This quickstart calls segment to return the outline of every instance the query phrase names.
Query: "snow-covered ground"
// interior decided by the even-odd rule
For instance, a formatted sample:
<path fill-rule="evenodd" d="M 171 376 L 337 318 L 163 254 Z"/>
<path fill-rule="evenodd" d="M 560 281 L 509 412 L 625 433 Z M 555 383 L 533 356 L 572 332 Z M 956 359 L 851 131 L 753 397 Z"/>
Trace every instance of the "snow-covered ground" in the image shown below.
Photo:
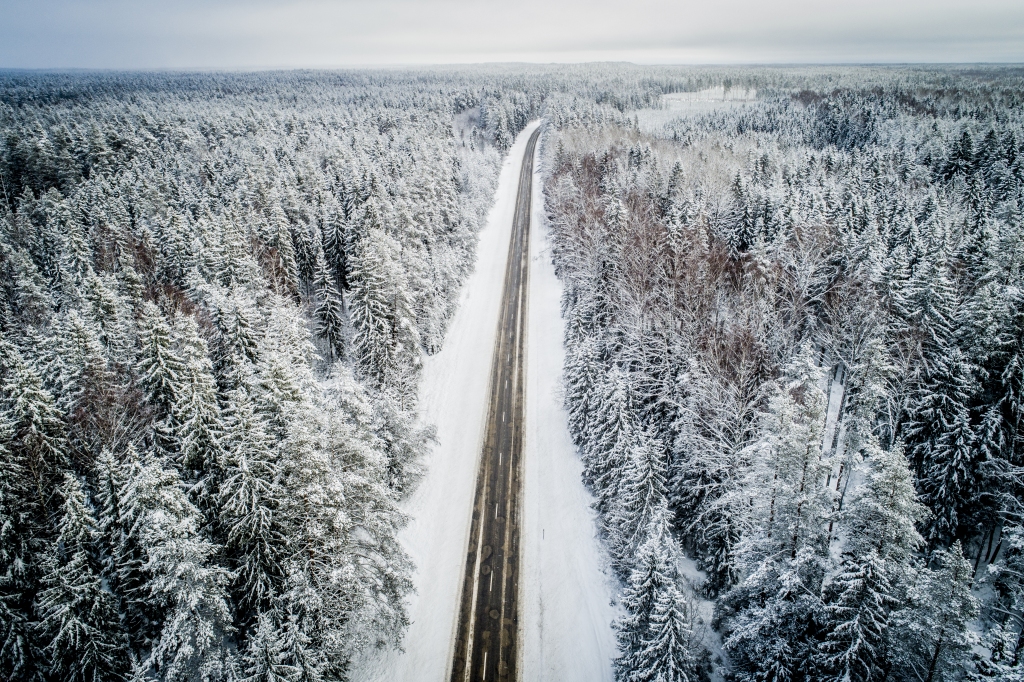
<path fill-rule="evenodd" d="M 520 168 L 526 141 L 540 122 L 533 123 L 519 135 L 502 168 L 495 203 L 479 239 L 477 267 L 467 283 L 441 352 L 425 359 L 420 398 L 423 420 L 437 426 L 437 443 L 424 463 L 426 473 L 417 490 L 402 507 L 411 518 L 400 539 L 416 564 L 414 579 L 417 592 L 410 597 L 409 614 L 412 622 L 400 651 L 376 652 L 354 666 L 353 679 L 395 682 L 446 681 L 449 669 L 476 476 L 487 408 L 488 384 Z M 560 285 L 554 275 L 542 221 L 539 175 L 535 175 L 528 351 L 526 470 L 523 551 L 523 680 L 611 680 L 610 661 L 615 647 L 609 624 L 614 614 L 595 535 L 590 499 L 580 481 L 580 466 L 567 431 L 558 388 L 562 359 L 562 325 L 559 313 Z"/>
<path fill-rule="evenodd" d="M 596 536 L 596 513 L 590 508 L 593 498 L 581 482 L 582 466 L 568 431 L 561 390 L 563 355 L 563 322 L 560 312 L 562 287 L 553 270 L 549 229 L 544 216 L 541 175 L 535 165 L 534 177 L 529 298 L 526 419 L 521 591 L 521 680 L 561 682 L 613 680 L 611 662 L 617 650 L 611 623 L 618 611 L 613 607 L 610 568 Z"/>
<path fill-rule="evenodd" d="M 669 93 L 661 96 L 658 106 L 653 108 L 641 109 L 632 112 L 636 117 L 641 130 L 645 132 L 658 132 L 665 124 L 678 119 L 701 115 L 717 111 L 748 106 L 757 101 L 757 90 L 742 88 L 733 88 L 726 90 L 722 85 L 694 92 Z"/>

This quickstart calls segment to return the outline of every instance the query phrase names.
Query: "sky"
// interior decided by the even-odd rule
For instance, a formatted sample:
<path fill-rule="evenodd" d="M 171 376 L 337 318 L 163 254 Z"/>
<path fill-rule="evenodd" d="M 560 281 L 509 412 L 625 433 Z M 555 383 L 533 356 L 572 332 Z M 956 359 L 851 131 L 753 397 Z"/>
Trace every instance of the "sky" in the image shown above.
<path fill-rule="evenodd" d="M 201 69 L 326 68 L 351 66 L 529 61 L 533 62 L 629 61 L 640 63 L 722 64 L 730 63 L 1024 62 L 1024 0 L 473 0 L 0 0 L 0 68 Z"/>

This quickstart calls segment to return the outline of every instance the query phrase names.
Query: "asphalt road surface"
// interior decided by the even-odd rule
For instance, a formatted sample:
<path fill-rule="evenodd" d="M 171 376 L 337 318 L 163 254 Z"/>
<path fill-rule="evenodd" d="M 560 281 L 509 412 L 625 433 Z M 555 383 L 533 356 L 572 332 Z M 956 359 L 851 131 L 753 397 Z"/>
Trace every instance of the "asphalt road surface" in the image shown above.
<path fill-rule="evenodd" d="M 516 679 L 518 622 L 518 583 L 520 568 L 519 538 L 520 534 L 521 468 L 523 441 L 526 318 L 532 178 L 534 153 L 540 132 L 539 128 L 528 140 L 521 171 L 492 368 L 487 427 L 476 487 L 451 678 L 452 682 L 480 682 Z"/>

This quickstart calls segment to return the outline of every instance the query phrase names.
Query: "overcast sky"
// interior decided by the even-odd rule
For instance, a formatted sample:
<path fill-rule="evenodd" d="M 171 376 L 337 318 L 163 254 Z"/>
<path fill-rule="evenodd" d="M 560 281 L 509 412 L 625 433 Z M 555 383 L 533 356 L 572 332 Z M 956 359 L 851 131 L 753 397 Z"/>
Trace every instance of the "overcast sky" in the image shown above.
<path fill-rule="evenodd" d="M 51 68 L 275 68 L 508 61 L 557 62 L 621 60 L 652 63 L 1024 62 L 1024 0 L 595 0 L 179 0 L 0 0 L 0 67 Z"/>

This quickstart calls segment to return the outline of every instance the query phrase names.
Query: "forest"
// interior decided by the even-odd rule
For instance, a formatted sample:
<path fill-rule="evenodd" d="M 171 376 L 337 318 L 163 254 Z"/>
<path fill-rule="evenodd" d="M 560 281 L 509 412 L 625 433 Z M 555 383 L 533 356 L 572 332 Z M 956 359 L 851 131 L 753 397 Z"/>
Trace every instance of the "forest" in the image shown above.
<path fill-rule="evenodd" d="M 661 88 L 641 73 L 597 70 L 589 80 L 558 69 L 492 66 L 415 72 L 126 73 L 0 72 L 0 678 L 12 680 L 316 681 L 349 679 L 352 659 L 379 648 L 401 646 L 413 565 L 395 536 L 407 521 L 399 506 L 416 486 L 433 428 L 416 417 L 421 359 L 440 348 L 463 282 L 473 267 L 477 236 L 492 202 L 502 159 L 518 132 L 544 108 L 575 124 L 624 119 L 623 110 L 656 102 Z"/>
<path fill-rule="evenodd" d="M 351 661 L 375 649 L 401 646 L 413 565 L 397 538 L 434 432 L 416 416 L 421 362 L 441 348 L 493 197 L 503 156 L 529 120 L 544 119 L 540 166 L 566 325 L 565 403 L 618 591 L 616 679 L 634 682 L 1020 679 L 1024 672 L 1024 281 L 1024 70 L 1010 67 L 681 68 L 613 64 L 230 74 L 0 72 L 0 679 L 47 682 L 124 680 L 313 682 L 350 679 Z"/>
<path fill-rule="evenodd" d="M 1024 669 L 1023 492 L 1024 330 L 1022 202 L 1024 198 L 1024 73 L 1019 69 L 847 69 L 738 71 L 719 87 L 722 106 L 634 115 L 626 124 L 564 127 L 546 141 L 546 201 L 556 240 L 555 264 L 565 284 L 565 401 L 613 565 L 623 584 L 616 674 L 620 680 L 696 680 L 711 672 L 735 680 L 898 680 L 1019 679 Z M 758 92 L 747 105 L 726 106 L 730 88 Z"/>
<path fill-rule="evenodd" d="M 0 369 L 3 388 L 0 451 L 0 678 L 14 680 L 343 680 L 352 655 L 402 635 L 411 564 L 394 537 L 404 520 L 396 504 L 417 479 L 417 459 L 432 436 L 415 418 L 418 357 L 439 347 L 460 283 L 472 265 L 476 231 L 490 204 L 501 154 L 481 122 L 478 91 L 452 80 L 275 76 L 10 76 L 0 85 L 4 205 L 0 217 Z"/>

